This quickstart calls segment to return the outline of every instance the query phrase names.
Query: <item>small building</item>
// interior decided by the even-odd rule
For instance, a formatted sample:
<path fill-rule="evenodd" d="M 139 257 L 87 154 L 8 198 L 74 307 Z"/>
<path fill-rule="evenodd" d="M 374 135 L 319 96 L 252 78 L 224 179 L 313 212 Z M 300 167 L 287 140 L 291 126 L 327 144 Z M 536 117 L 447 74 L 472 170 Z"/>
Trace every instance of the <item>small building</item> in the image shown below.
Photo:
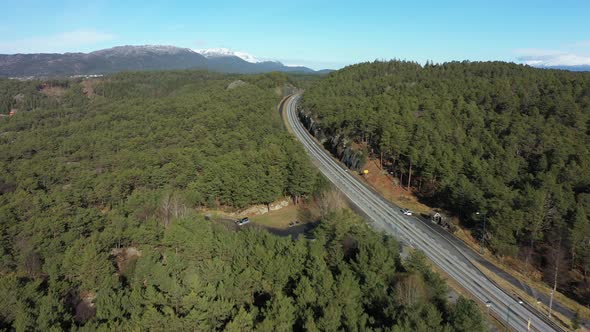
<path fill-rule="evenodd" d="M 434 211 L 431 211 L 430 216 L 431 221 L 438 224 L 443 220 L 443 216 L 438 212 Z"/>
<path fill-rule="evenodd" d="M 430 218 L 431 222 L 435 223 L 446 229 L 450 230 L 448 231 L 454 232 L 456 228 L 451 221 L 450 218 L 445 217 L 442 213 L 435 211 L 431 211 L 430 216 Z"/>
<path fill-rule="evenodd" d="M 449 227 L 450 225 L 444 216 L 439 212 L 435 211 L 431 211 L 430 216 L 431 223 L 432 222 L 442 226 L 443 227 Z"/>
<path fill-rule="evenodd" d="M 15 109 L 11 109 L 8 115 L 10 116 L 14 116 L 16 114 L 17 110 Z"/>

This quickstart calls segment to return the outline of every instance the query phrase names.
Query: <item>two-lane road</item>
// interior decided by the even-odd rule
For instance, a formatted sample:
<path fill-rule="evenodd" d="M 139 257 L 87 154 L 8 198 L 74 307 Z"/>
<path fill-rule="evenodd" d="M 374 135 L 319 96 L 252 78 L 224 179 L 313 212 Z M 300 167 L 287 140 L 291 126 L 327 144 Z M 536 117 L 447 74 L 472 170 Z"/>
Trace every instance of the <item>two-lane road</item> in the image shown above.
<path fill-rule="evenodd" d="M 500 289 L 483 275 L 453 244 L 423 223 L 415 219 L 404 216 L 396 206 L 385 200 L 373 190 L 347 172 L 346 168 L 332 158 L 315 140 L 302 125 L 298 118 L 296 107 L 300 95 L 293 95 L 284 102 L 281 112 L 292 129 L 294 134 L 303 145 L 323 174 L 355 205 L 367 216 L 373 227 L 390 234 L 407 244 L 423 251 L 431 261 L 479 300 L 484 303 L 491 303 L 490 310 L 498 317 L 505 320 L 512 329 L 519 331 L 550 331 L 559 330 L 559 327 L 552 323 L 529 307 L 520 303 Z"/>

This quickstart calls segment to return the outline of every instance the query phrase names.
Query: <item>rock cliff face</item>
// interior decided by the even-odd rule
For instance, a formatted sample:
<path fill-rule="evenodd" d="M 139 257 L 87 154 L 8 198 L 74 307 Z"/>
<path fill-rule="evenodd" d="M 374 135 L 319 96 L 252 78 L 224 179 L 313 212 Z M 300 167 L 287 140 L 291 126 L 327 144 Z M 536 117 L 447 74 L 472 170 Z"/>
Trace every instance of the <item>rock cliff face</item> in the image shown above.
<path fill-rule="evenodd" d="M 236 217 L 251 216 L 264 214 L 270 211 L 275 211 L 283 208 L 288 206 L 292 202 L 286 198 L 281 200 L 280 200 L 270 204 L 268 207 L 265 205 L 255 205 L 241 211 L 230 213 L 227 214 L 232 217 Z"/>
<path fill-rule="evenodd" d="M 336 156 L 348 167 L 353 170 L 359 170 L 362 165 L 366 162 L 367 157 L 364 152 L 353 148 L 349 139 L 343 135 L 339 135 L 331 137 L 326 136 L 319 123 L 316 121 L 308 114 L 301 110 L 298 114 L 300 119 L 309 132 L 323 144 L 326 149 Z"/>

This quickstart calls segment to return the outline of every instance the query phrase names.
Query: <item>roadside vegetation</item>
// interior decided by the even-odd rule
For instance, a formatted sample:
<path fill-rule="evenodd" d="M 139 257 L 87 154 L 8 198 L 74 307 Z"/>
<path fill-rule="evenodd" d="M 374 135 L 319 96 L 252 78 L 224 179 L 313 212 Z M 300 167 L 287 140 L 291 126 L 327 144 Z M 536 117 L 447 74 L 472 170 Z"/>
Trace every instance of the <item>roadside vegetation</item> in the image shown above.
<path fill-rule="evenodd" d="M 194 71 L 127 73 L 86 81 L 57 80 L 48 82 L 0 80 L 0 114 L 17 108 L 17 113 L 0 119 L 0 329 L 23 331 L 94 330 L 226 330 L 230 331 L 353 330 L 431 331 L 436 330 L 483 331 L 482 315 L 474 303 L 462 298 L 456 304 L 446 302 L 446 283 L 429 269 L 419 252 L 402 262 L 395 240 L 372 231 L 361 219 L 337 205 L 300 145 L 285 130 L 276 108 L 283 95 L 308 78 L 273 74 L 249 76 L 224 75 Z M 254 204 L 268 204 L 285 196 L 318 209 L 313 215 L 322 220 L 310 238 L 279 237 L 254 227 L 232 228 L 204 219 L 197 210 L 241 209 Z"/>
<path fill-rule="evenodd" d="M 536 69 L 519 65 L 497 62 L 480 63 L 460 62 L 421 65 L 411 62 L 392 61 L 357 64 L 333 73 L 304 93 L 302 118 L 320 140 L 351 167 L 360 167 L 370 156 L 381 161 L 382 167 L 392 174 L 397 184 L 415 193 L 429 205 L 446 209 L 459 218 L 477 239 L 485 238 L 486 246 L 499 257 L 518 257 L 529 275 L 558 288 L 584 305 L 590 304 L 590 153 L 590 74 Z M 484 215 L 487 227 L 483 234 Z"/>

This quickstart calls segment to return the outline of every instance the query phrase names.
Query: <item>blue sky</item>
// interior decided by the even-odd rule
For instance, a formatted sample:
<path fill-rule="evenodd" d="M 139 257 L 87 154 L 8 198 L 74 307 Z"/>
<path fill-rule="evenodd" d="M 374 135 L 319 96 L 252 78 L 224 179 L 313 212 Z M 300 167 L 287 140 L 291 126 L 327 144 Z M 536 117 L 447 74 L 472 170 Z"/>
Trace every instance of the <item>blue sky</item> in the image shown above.
<path fill-rule="evenodd" d="M 275 1 L 228 1 L 224 0 L 192 1 L 111 1 L 105 0 L 63 1 L 1 0 L 0 5 L 0 54 L 43 52 L 84 52 L 120 45 L 164 44 L 198 49 L 222 47 L 249 53 L 259 58 L 279 60 L 287 64 L 309 66 L 313 68 L 337 68 L 357 62 L 396 58 L 424 62 L 429 59 L 438 62 L 454 60 L 501 60 L 543 65 L 563 65 L 590 64 L 590 0 L 436 1 L 311 1 L 305 0 Z"/>

